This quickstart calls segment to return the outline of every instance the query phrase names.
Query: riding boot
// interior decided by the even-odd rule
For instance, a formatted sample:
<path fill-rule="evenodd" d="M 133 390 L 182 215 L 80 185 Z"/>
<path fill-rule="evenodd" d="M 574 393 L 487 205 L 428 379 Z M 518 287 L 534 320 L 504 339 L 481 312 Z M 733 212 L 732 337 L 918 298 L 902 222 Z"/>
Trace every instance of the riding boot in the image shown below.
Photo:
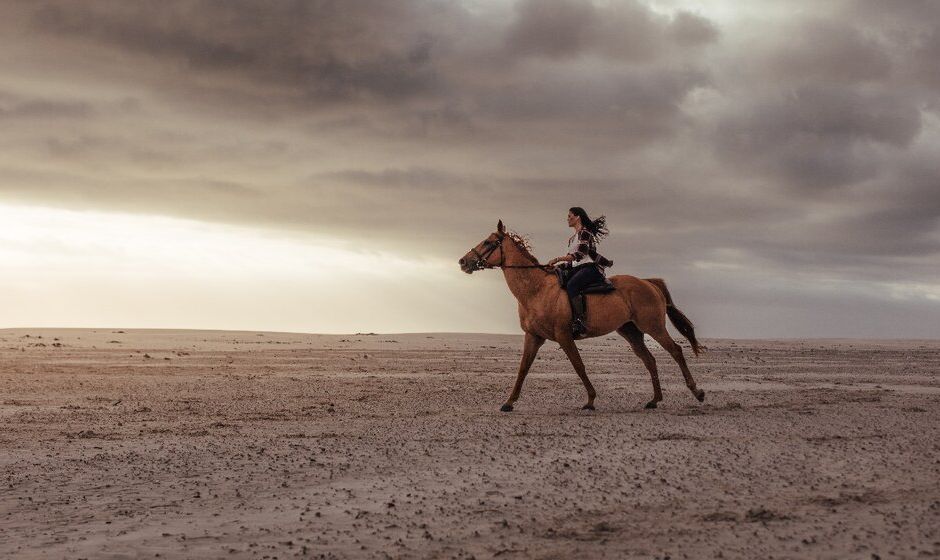
<path fill-rule="evenodd" d="M 587 329 L 585 322 L 585 296 L 580 294 L 571 299 L 572 315 L 571 329 L 574 337 L 576 338 L 586 333 Z"/>

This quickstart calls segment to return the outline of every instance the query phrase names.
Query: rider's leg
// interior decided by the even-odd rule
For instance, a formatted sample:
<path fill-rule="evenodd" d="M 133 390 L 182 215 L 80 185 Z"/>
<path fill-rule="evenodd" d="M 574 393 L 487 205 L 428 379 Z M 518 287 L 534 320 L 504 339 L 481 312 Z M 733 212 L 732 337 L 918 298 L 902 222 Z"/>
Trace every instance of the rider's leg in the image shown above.
<path fill-rule="evenodd" d="M 572 310 L 572 333 L 577 336 L 586 332 L 585 313 L 585 303 L 584 296 L 580 293 L 585 287 L 597 281 L 600 275 L 594 266 L 584 266 L 574 271 L 566 286 L 566 290 L 568 295 Z"/>

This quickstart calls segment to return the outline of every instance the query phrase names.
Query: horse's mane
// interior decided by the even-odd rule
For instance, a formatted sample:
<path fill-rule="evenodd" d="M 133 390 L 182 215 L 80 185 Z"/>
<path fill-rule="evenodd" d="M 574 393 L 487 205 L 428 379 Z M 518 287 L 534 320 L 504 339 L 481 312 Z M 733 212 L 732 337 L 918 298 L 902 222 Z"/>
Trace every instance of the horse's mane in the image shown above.
<path fill-rule="evenodd" d="M 526 257 L 535 264 L 540 264 L 537 258 L 532 253 L 533 248 L 529 236 L 511 230 L 507 230 L 507 234 L 512 241 L 514 241 L 525 257 Z"/>

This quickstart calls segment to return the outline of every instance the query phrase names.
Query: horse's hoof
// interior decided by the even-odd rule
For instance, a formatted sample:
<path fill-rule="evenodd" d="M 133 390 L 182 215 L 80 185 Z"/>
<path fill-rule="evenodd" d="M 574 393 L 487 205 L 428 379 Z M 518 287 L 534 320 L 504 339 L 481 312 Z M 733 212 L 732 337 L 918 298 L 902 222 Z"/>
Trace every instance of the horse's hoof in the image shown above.
<path fill-rule="evenodd" d="M 645 406 L 646 409 L 655 409 L 657 408 L 657 404 L 656 401 L 649 401 Z"/>
<path fill-rule="evenodd" d="M 513 406 L 509 404 L 505 404 L 501 406 L 500 411 L 503 412 L 510 412 L 513 410 Z"/>
<path fill-rule="evenodd" d="M 696 399 L 700 402 L 704 402 L 705 394 L 704 390 L 699 389 L 695 394 Z"/>
<path fill-rule="evenodd" d="M 591 411 L 595 410 L 595 409 L 594 405 L 590 404 L 587 404 L 582 407 L 582 410 L 591 410 Z"/>

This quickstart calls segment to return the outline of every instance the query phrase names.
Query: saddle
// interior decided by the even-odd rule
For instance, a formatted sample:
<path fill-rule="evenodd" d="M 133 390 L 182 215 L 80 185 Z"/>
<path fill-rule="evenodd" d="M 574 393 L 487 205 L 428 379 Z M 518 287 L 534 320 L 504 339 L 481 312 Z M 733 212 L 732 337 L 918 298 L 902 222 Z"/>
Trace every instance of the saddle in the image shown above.
<path fill-rule="evenodd" d="M 605 276 L 602 282 L 589 285 L 584 288 L 581 292 L 582 295 L 597 293 L 607 293 L 616 290 L 616 288 Z M 556 268 L 555 271 L 562 289 L 565 289 L 569 278 L 572 272 L 572 268 Z"/>

